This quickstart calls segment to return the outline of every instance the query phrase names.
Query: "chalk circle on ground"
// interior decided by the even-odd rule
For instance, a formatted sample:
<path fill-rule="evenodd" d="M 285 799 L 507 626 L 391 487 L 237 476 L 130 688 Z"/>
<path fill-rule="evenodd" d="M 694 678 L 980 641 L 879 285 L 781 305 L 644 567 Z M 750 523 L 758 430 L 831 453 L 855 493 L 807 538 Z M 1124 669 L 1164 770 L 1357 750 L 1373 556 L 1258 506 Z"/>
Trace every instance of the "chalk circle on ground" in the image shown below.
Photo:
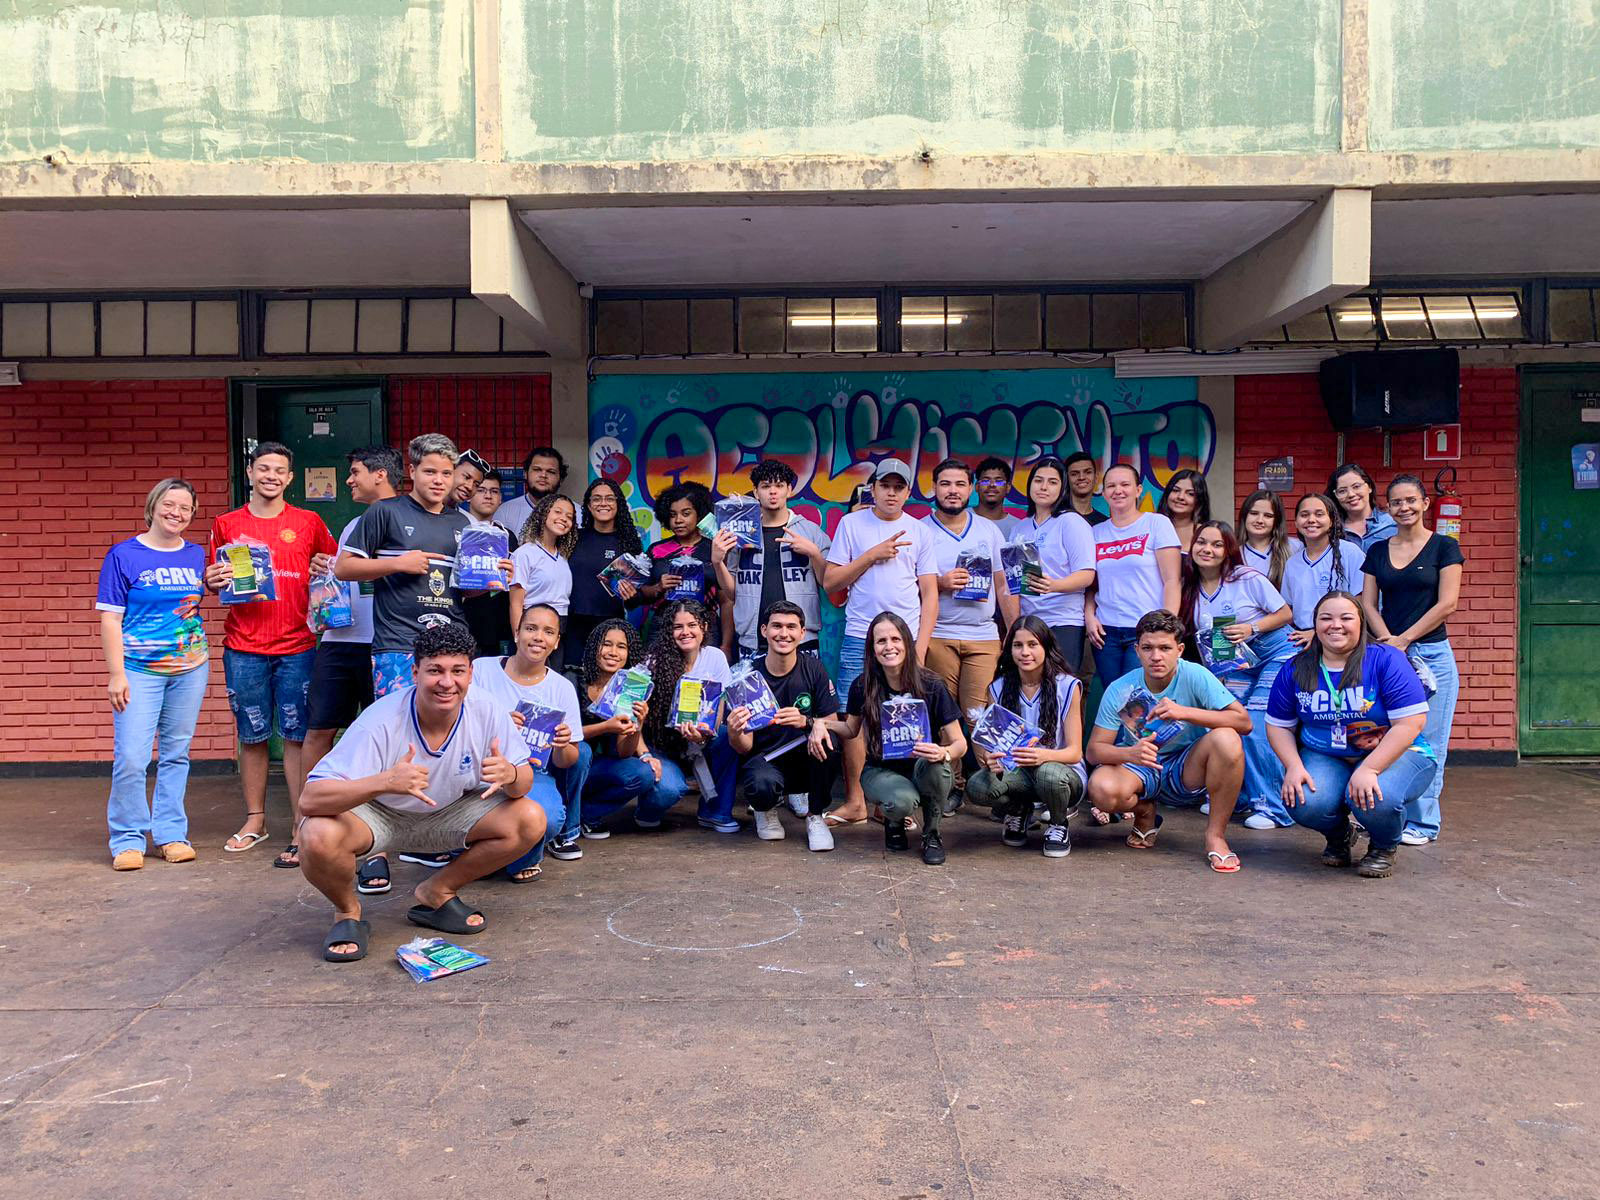
<path fill-rule="evenodd" d="M 690 894 L 662 893 L 636 897 L 611 912 L 606 919 L 607 930 L 619 939 L 646 948 L 685 952 L 704 952 L 746 950 L 767 946 L 791 937 L 803 927 L 803 916 L 792 904 L 772 898 L 724 893 L 695 892 Z"/>

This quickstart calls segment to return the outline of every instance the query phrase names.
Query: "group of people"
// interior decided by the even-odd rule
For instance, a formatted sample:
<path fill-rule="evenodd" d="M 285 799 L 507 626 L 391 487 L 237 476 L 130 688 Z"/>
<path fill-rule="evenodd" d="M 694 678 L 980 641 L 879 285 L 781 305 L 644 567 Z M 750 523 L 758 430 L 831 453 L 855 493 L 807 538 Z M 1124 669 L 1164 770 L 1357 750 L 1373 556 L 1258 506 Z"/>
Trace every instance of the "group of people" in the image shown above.
<path fill-rule="evenodd" d="M 250 453 L 247 504 L 216 518 L 205 550 L 182 537 L 196 513 L 194 488 L 176 478 L 155 485 L 146 506 L 146 531 L 110 549 L 98 591 L 115 729 L 109 844 L 117 870 L 141 867 L 150 839 L 169 862 L 193 859 L 183 802 L 188 750 L 210 664 L 199 608 L 206 591 L 227 600 L 223 667 L 240 740 L 245 823 L 223 848 L 241 854 L 266 839 L 267 739 L 280 735 L 295 833 L 274 865 L 301 869 L 337 910 L 323 953 L 333 962 L 366 955 L 360 896 L 389 891 L 391 855 L 432 867 L 408 915 L 412 923 L 462 936 L 485 927 L 459 890 L 492 873 L 521 884 L 620 829 L 657 829 L 692 788 L 701 827 L 736 835 L 746 808 L 760 840 L 785 838 L 784 809 L 802 822 L 809 850 L 831 851 L 836 829 L 881 820 L 887 850 L 906 851 L 915 833 L 924 863 L 946 862 L 941 823 L 967 801 L 992 813 L 1004 844 L 1023 848 L 1037 827 L 1044 857 L 1070 854 L 1069 820 L 1128 824 L 1127 846 L 1153 848 L 1166 806 L 1205 811 L 1204 859 L 1214 872 L 1241 870 L 1226 833 L 1235 815 L 1254 829 L 1304 825 L 1325 834 L 1324 863 L 1387 877 L 1399 845 L 1432 841 L 1458 681 L 1445 625 L 1458 600 L 1463 562 L 1457 543 L 1427 528 L 1428 492 L 1414 475 L 1394 477 L 1382 512 L 1368 473 L 1349 464 L 1295 506 L 1293 537 L 1276 493 L 1253 492 L 1233 526 L 1213 518 L 1204 475 L 1176 471 L 1152 512 L 1141 509 L 1144 481 L 1132 465 L 1044 456 L 1027 472 L 1024 513 L 1007 512 L 1011 464 L 947 459 L 932 470 L 932 512 L 908 515 L 914 473 L 899 459 L 883 459 L 832 534 L 789 508 L 798 478 L 775 458 L 751 470 L 755 528 L 718 527 L 709 490 L 683 482 L 655 499 L 664 537 L 645 547 L 617 484 L 597 478 L 576 504 L 560 491 L 567 466 L 550 446 L 527 456 L 525 495 L 501 504 L 500 475 L 479 455 L 429 433 L 407 447 L 353 450 L 346 485 L 365 511 L 334 538 L 316 514 L 285 503 L 294 463 L 288 447 L 263 441 Z M 463 532 L 495 526 L 505 534 L 498 587 L 463 591 L 452 573 Z M 239 572 L 228 551 L 244 541 L 267 548 L 273 596 L 238 603 Z M 306 617 L 313 584 L 344 584 L 354 619 L 317 637 Z M 838 670 L 831 677 L 819 656 L 823 596 L 844 607 Z M 155 797 L 146 800 L 144 772 L 159 734 Z"/>

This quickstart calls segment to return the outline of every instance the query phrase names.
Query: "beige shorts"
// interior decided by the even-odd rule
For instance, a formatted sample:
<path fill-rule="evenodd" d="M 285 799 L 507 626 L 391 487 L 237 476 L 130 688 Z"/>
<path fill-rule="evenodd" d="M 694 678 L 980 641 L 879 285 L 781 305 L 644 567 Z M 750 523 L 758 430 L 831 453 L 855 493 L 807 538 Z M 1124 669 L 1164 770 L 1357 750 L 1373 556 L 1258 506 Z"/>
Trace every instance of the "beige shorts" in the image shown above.
<path fill-rule="evenodd" d="M 485 799 L 480 793 L 471 793 L 443 808 L 422 813 L 395 810 L 376 802 L 367 802 L 349 811 L 371 830 L 374 844 L 364 854 L 375 855 L 404 850 L 431 853 L 441 853 L 465 849 L 467 835 L 480 819 L 507 800 L 503 793 Z"/>

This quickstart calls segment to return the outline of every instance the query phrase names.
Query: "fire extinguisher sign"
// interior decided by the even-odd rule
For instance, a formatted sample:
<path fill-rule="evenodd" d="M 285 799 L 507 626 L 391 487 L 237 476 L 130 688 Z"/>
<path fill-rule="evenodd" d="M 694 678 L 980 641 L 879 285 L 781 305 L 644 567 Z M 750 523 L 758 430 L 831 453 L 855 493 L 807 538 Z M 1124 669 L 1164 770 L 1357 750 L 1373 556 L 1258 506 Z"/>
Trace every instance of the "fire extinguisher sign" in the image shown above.
<path fill-rule="evenodd" d="M 1423 457 L 1425 461 L 1455 461 L 1461 459 L 1461 424 L 1450 424 L 1426 427 L 1424 431 Z"/>

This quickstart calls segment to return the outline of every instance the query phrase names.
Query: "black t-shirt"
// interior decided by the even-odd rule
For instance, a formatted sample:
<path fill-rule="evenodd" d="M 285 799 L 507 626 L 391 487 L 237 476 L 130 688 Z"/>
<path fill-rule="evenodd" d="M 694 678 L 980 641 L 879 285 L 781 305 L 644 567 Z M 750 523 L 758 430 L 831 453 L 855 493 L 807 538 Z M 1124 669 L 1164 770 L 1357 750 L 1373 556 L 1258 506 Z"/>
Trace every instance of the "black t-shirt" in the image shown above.
<path fill-rule="evenodd" d="M 648 556 L 652 570 L 650 582 L 659 582 L 664 576 L 677 573 L 670 563 L 672 559 L 686 553 L 704 563 L 704 587 L 697 600 L 714 611 L 717 607 L 719 594 L 715 569 L 711 564 L 712 543 L 710 538 L 701 537 L 690 550 L 685 551 L 676 539 L 666 539 L 651 546 Z M 672 597 L 668 593 L 656 604 L 657 609 L 672 601 Z M 717 626 L 717 640 L 720 641 L 720 626 Z"/>
<path fill-rule="evenodd" d="M 1464 558 L 1457 540 L 1434 532 L 1414 558 L 1401 569 L 1390 564 L 1390 540 L 1378 541 L 1367 552 L 1362 571 L 1375 579 L 1379 595 L 1379 611 L 1391 634 L 1404 634 L 1438 599 L 1440 571 L 1447 566 L 1464 564 Z M 1441 622 L 1436 628 L 1415 640 L 1426 643 L 1440 642 L 1448 637 L 1445 623 Z"/>
<path fill-rule="evenodd" d="M 928 709 L 930 731 L 933 742 L 940 742 L 939 732 L 948 724 L 959 720 L 959 712 L 956 703 L 940 679 L 924 670 L 922 680 L 925 702 Z M 852 684 L 847 698 L 846 711 L 848 716 L 862 716 L 864 711 L 865 675 L 857 678 Z M 918 760 L 914 758 L 884 760 L 877 757 L 870 764 L 910 777 Z"/>
<path fill-rule="evenodd" d="M 762 526 L 763 553 L 761 593 L 758 613 L 765 613 L 772 604 L 786 599 L 786 594 L 783 570 L 783 547 L 779 542 L 787 530 L 784 526 Z"/>
<path fill-rule="evenodd" d="M 361 516 L 345 546 L 369 559 L 392 557 L 411 550 L 423 550 L 434 560 L 426 574 L 395 573 L 373 581 L 374 615 L 373 652 L 411 652 L 418 632 L 447 622 L 466 623 L 460 595 L 448 586 L 461 532 L 469 525 L 469 516 L 453 508 L 431 514 L 408 495 L 376 501 Z"/>
<path fill-rule="evenodd" d="M 1090 512 L 1086 513 L 1079 512 L 1079 515 L 1092 527 L 1109 520 L 1108 515 L 1097 510 L 1091 507 Z M 1070 511 L 1078 511 L 1075 506 L 1069 505 Z"/>
<path fill-rule="evenodd" d="M 838 699 L 833 683 L 819 658 L 810 652 L 799 652 L 794 667 L 787 675 L 775 676 L 769 671 L 765 654 L 756 659 L 756 668 L 767 681 L 778 708 L 793 707 L 812 717 L 834 716 L 838 711 Z M 753 753 L 761 754 L 806 734 L 805 730 L 787 726 L 770 725 L 753 733 Z"/>
<path fill-rule="evenodd" d="M 612 595 L 598 579 L 599 574 L 621 551 L 619 538 L 616 532 L 603 533 L 589 529 L 582 529 L 569 560 L 572 577 L 572 587 L 569 612 L 598 620 L 622 616 L 625 606 L 621 599 Z"/>

